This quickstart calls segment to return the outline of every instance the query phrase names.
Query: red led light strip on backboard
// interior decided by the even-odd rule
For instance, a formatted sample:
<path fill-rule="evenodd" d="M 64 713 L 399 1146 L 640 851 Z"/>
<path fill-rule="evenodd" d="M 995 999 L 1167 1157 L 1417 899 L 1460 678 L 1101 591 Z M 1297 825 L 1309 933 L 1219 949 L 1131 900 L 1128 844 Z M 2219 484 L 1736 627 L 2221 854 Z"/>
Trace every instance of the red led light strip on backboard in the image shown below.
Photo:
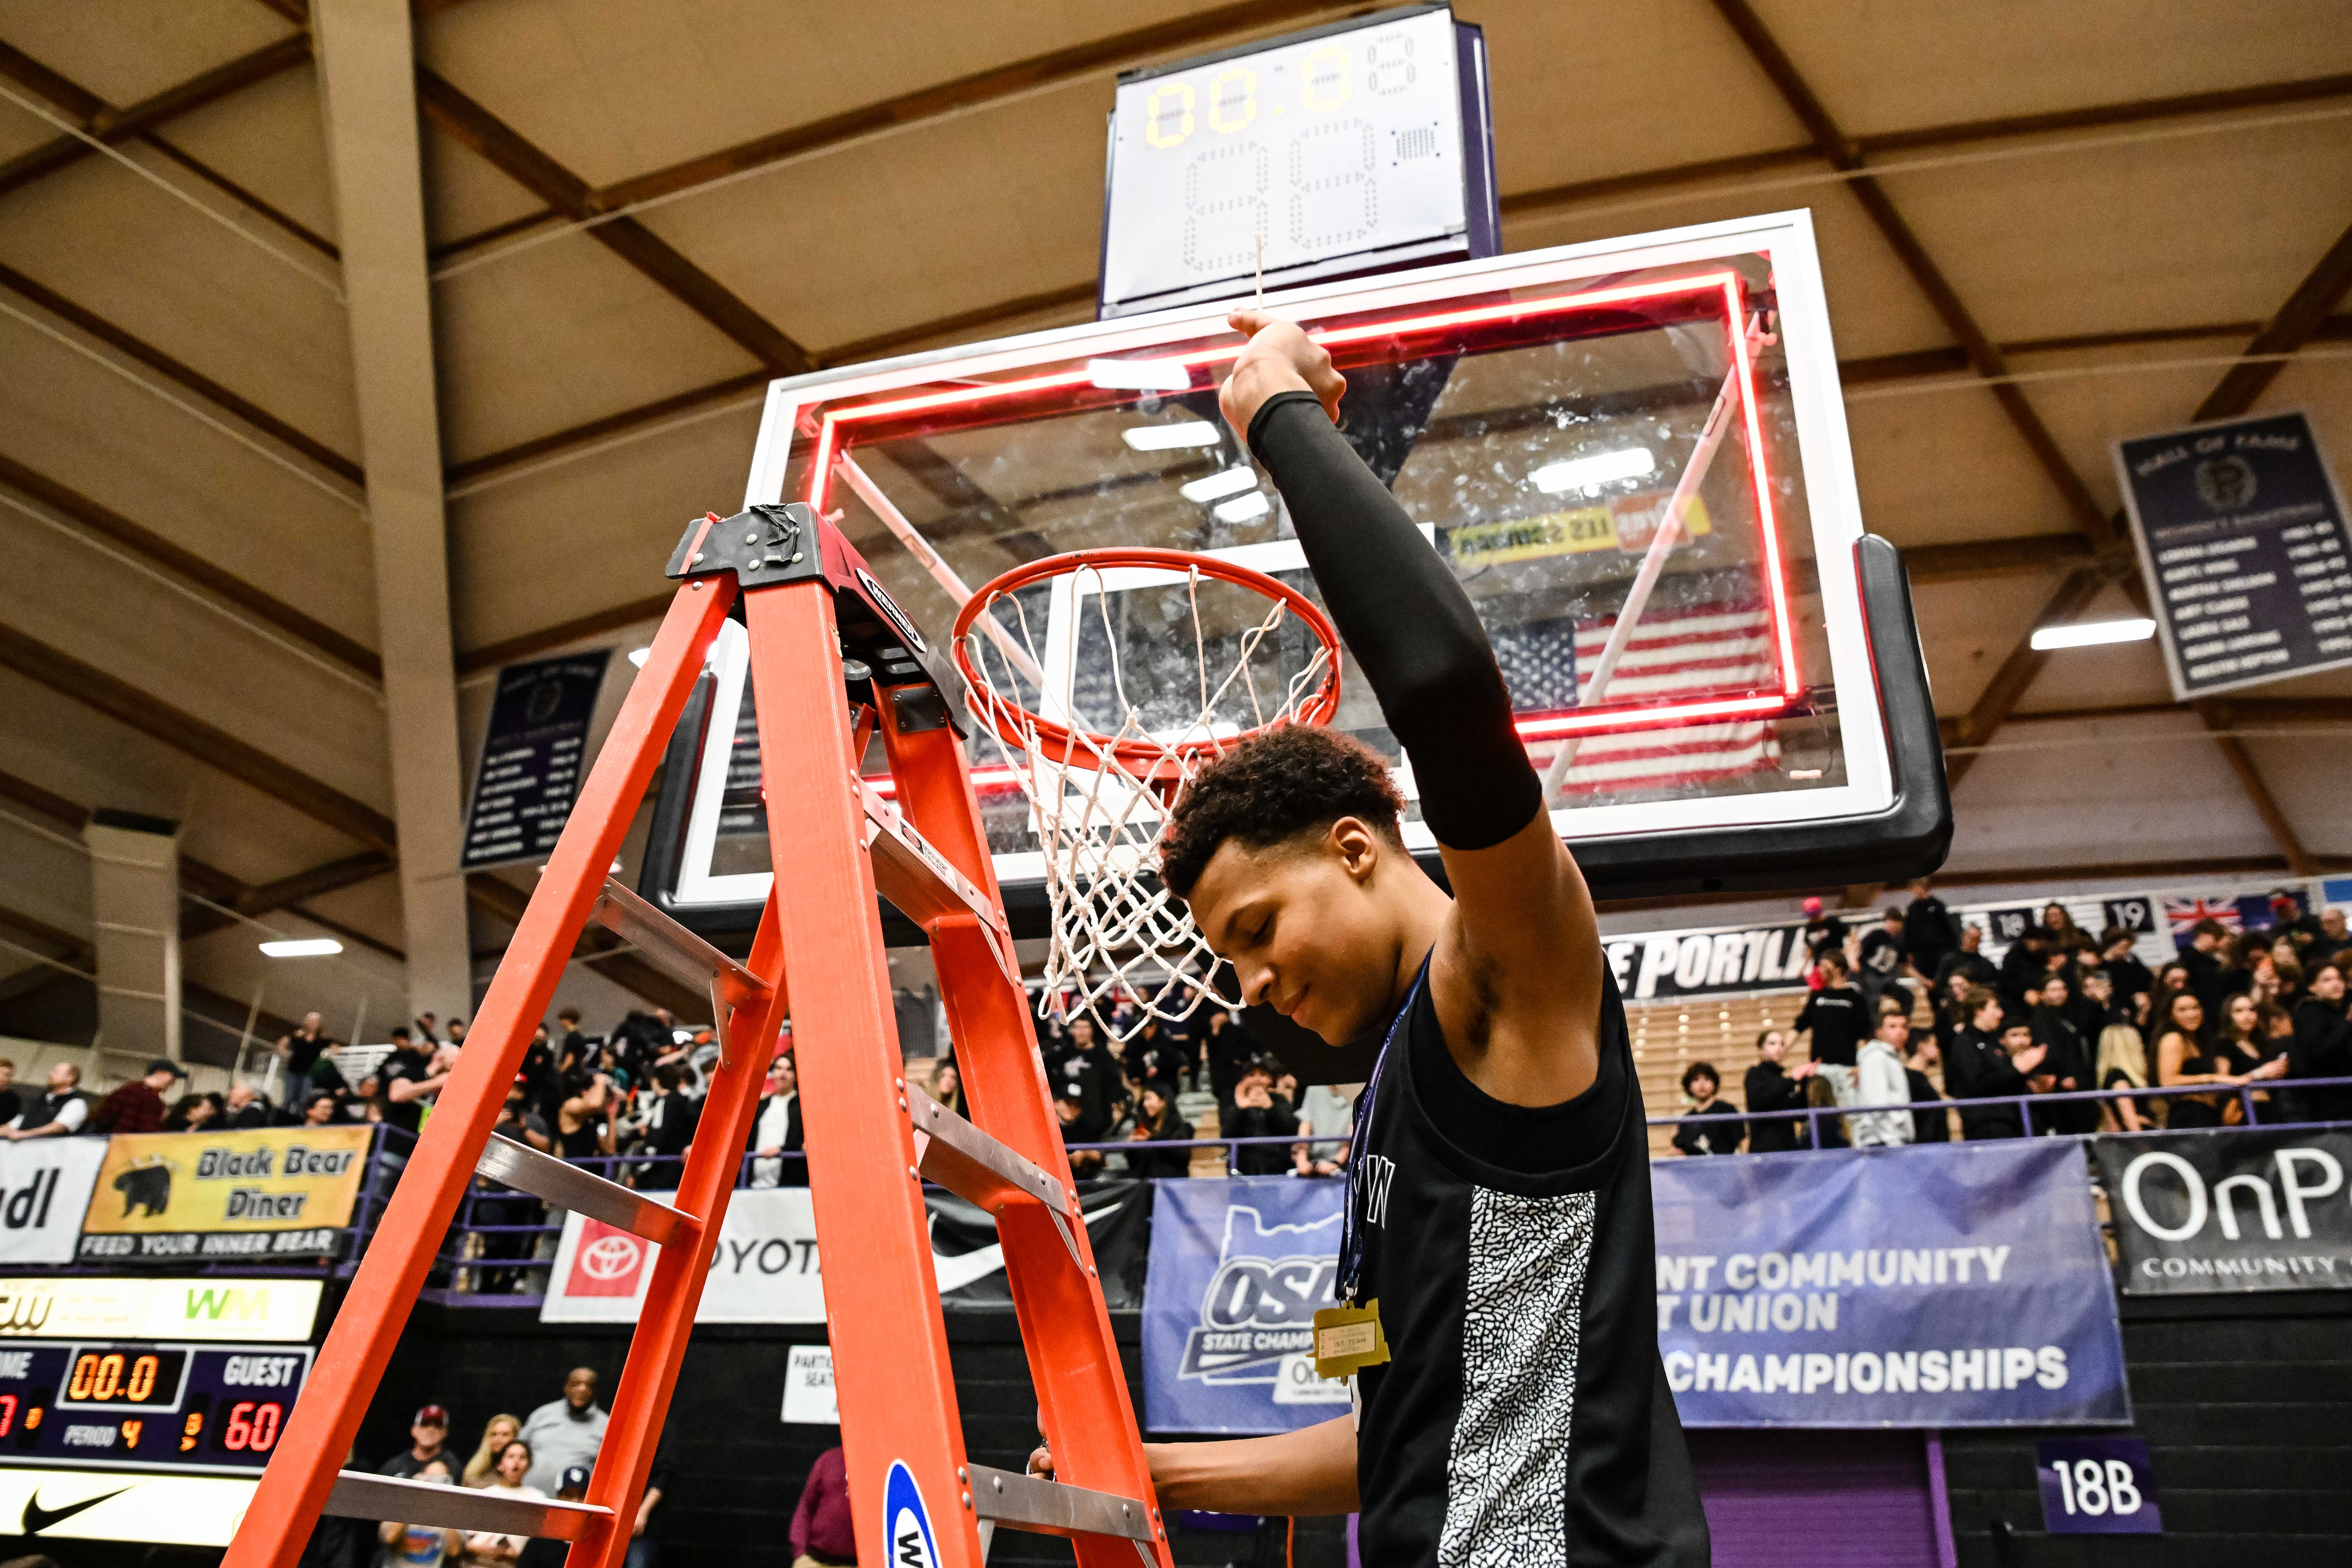
<path fill-rule="evenodd" d="M 1599 710 L 1588 716 L 1532 721 L 1519 726 L 1523 737 L 1542 738 L 1766 713 L 1786 707 L 1803 691 L 1755 391 L 1754 366 L 1748 353 L 1739 277 L 1729 270 L 1597 289 L 1550 300 L 1470 307 L 1397 320 L 1310 331 L 1308 336 L 1328 347 L 1433 332 L 1468 326 L 1557 315 L 1709 290 L 1721 291 L 1747 438 L 1747 451 L 1765 559 L 1764 567 L 1781 678 L 1780 695 L 1708 700 L 1636 710 Z M 845 450 L 847 432 L 835 427 L 879 418 L 1031 397 L 1092 384 L 1089 372 L 1082 368 L 1003 382 L 956 387 L 826 411 L 819 416 L 806 500 L 821 515 L 825 509 L 836 455 Z M 1143 362 L 1197 368 L 1236 359 L 1244 344 L 1233 343 Z"/>

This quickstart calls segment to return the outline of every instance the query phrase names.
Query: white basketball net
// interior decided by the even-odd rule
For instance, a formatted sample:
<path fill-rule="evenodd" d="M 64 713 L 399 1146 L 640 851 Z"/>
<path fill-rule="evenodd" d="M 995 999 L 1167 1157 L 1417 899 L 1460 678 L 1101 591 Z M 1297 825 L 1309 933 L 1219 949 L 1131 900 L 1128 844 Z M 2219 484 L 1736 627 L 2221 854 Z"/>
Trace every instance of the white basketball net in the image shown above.
<path fill-rule="evenodd" d="M 1183 653 L 1170 638 L 1156 641 L 1153 671 L 1126 668 L 1100 572 L 1083 564 L 1069 574 L 1103 632 L 1109 678 L 1088 712 L 1072 712 L 1066 696 L 1050 691 L 1025 607 L 1015 595 L 992 595 L 970 630 L 973 703 L 997 750 L 1031 804 L 1030 826 L 1042 849 L 1053 930 L 1044 978 L 1048 1009 L 1058 1019 L 1090 1016 L 1106 1037 L 1124 1042 L 1151 1019 L 1183 1020 L 1205 1003 L 1239 1009 L 1213 983 L 1219 963 L 1185 909 L 1158 879 L 1158 847 L 1170 803 L 1197 771 L 1202 742 L 1213 757 L 1242 733 L 1296 718 L 1322 679 L 1330 651 L 1318 640 L 1306 668 L 1262 693 L 1265 672 L 1252 670 L 1252 656 L 1296 614 L 1284 602 L 1270 599 L 1263 620 L 1215 640 L 1237 648 L 1230 668 L 1212 651 L 1199 605 L 1202 573 L 1164 574 L 1169 586 L 1183 581 L 1192 629 L 1190 668 L 1171 682 L 1166 659 Z M 1148 681 L 1163 720 L 1173 693 L 1192 687 L 1199 701 L 1180 704 L 1192 716 L 1172 726 L 1151 727 L 1127 689 L 1130 674 Z M 1062 762 L 1038 732 L 1036 714 L 1019 701 L 1024 685 L 1074 737 Z M 1121 1003 L 1134 1004 L 1122 1027 L 1115 1021 Z M 1005 731 L 1023 739 L 1019 755 L 1007 742 Z M 1012 625 L 995 612 L 1007 606 Z"/>

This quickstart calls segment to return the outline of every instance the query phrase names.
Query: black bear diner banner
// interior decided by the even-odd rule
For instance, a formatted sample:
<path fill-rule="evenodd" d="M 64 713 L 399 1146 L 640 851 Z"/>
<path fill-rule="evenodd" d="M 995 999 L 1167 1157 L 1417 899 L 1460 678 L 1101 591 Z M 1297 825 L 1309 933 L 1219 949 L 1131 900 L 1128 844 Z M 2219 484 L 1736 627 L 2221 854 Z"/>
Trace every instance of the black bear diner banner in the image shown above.
<path fill-rule="evenodd" d="M 108 1140 L 80 1235 L 79 1255 L 82 1262 L 140 1263 L 235 1260 L 259 1263 L 332 1258 L 339 1254 L 365 1169 L 373 1128 L 303 1128 L 117 1135 Z"/>
<path fill-rule="evenodd" d="M 2334 1129 L 2228 1130 L 2095 1138 L 2092 1142 L 2116 1236 L 2125 1294 L 2177 1295 L 2352 1289 L 2352 1131 Z"/>
<path fill-rule="evenodd" d="M 2173 687 L 2180 700 L 2352 663 L 2352 552 L 2347 552 L 2346 510 L 2305 416 L 2296 412 L 2231 420 L 2116 442 L 2115 458 Z"/>
<path fill-rule="evenodd" d="M 465 835 L 462 865 L 466 870 L 544 858 L 553 848 L 572 806 L 585 765 L 585 741 L 612 650 L 598 650 L 506 666 L 499 671 L 496 696 L 482 748 Z"/>

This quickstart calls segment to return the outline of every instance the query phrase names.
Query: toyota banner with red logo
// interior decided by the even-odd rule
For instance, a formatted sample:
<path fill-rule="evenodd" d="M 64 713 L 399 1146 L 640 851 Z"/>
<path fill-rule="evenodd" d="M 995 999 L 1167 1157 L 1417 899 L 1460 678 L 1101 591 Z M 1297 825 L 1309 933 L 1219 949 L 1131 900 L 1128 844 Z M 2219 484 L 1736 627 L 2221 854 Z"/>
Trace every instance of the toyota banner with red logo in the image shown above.
<path fill-rule="evenodd" d="M 702 1323 L 817 1324 L 826 1321 L 816 1227 L 807 1187 L 741 1190 L 732 1194 L 697 1315 Z M 635 1321 L 652 1273 L 655 1245 L 576 1212 L 566 1215 L 540 1320 L 552 1323 L 625 1323 Z M 944 1306 L 950 1310 L 1011 1310 L 1011 1297 L 992 1216 L 950 1194 L 926 1193 L 935 1273 Z M 1150 1194 L 1148 1183 L 1119 1181 L 1081 1184 L 1080 1197 L 1108 1307 L 1133 1310 L 1141 1300 Z"/>

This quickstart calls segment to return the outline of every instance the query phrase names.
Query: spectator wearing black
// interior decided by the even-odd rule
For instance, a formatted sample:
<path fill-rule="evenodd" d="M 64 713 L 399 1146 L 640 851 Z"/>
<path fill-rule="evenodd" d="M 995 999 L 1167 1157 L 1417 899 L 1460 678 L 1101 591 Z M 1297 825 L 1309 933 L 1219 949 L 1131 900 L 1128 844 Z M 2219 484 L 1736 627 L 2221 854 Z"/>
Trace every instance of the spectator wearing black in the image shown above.
<path fill-rule="evenodd" d="M 674 1485 L 675 1467 L 671 1458 L 668 1433 L 666 1428 L 648 1469 L 646 1484 L 637 1508 L 625 1568 L 656 1568 L 662 1552 L 668 1516 L 662 1508 Z M 568 1485 L 574 1475 L 580 1478 L 583 1496 L 588 1476 L 576 1467 L 564 1472 L 564 1482 Z"/>
<path fill-rule="evenodd" d="M 443 1089 L 457 1061 L 457 1047 L 440 1046 L 430 1055 L 403 1038 L 375 1075 L 386 1103 L 383 1120 L 413 1136 L 420 1131 L 427 1104 Z"/>
<path fill-rule="evenodd" d="M 163 1130 L 166 1113 L 162 1092 L 186 1076 L 179 1065 L 161 1058 L 152 1060 L 144 1076 L 122 1084 L 108 1094 L 89 1120 L 90 1131 L 106 1134 L 152 1132 Z"/>
<path fill-rule="evenodd" d="M 2049 972 L 2049 958 L 2053 946 L 2045 929 L 2037 926 L 2027 929 L 2005 952 L 2000 962 L 1995 988 L 2003 1001 L 2005 1012 L 2013 1020 L 2024 1018 L 2032 1007 L 2027 994 L 2038 991 L 2042 979 Z"/>
<path fill-rule="evenodd" d="M 1275 1073 L 1265 1062 L 1254 1062 L 1244 1072 L 1235 1089 L 1235 1106 L 1228 1135 L 1239 1138 L 1296 1137 L 1300 1128 L 1293 1103 L 1274 1091 Z M 1288 1150 L 1272 1145 L 1247 1145 L 1239 1149 L 1235 1173 L 1245 1175 L 1282 1174 L 1291 1169 L 1294 1162 Z"/>
<path fill-rule="evenodd" d="M 1998 972 L 1994 965 L 1981 955 L 1980 949 L 1984 932 L 1980 925 L 1970 921 L 1960 928 L 1958 950 L 1946 955 L 1939 963 L 1933 976 L 1935 989 L 1941 993 L 1948 988 L 1951 975 L 1957 973 L 1966 976 L 1969 984 L 1990 987 L 1997 982 Z"/>
<path fill-rule="evenodd" d="M 594 1067 L 598 1061 L 592 1048 L 598 1042 L 592 1042 L 580 1029 L 582 1016 L 578 1008 L 566 1006 L 557 1014 L 558 1036 L 551 1042 L 556 1049 L 560 1067 L 566 1069 L 583 1066 Z"/>
<path fill-rule="evenodd" d="M 1117 1121 L 1126 1098 L 1123 1067 L 1118 1056 L 1098 1040 L 1093 1018 L 1082 1016 L 1070 1020 L 1068 1040 L 1060 1051 L 1058 1063 L 1048 1063 L 1048 1080 L 1056 1086 L 1070 1085 L 1079 1089 L 1087 1121 L 1106 1133 Z"/>
<path fill-rule="evenodd" d="M 1055 1106 L 1066 1150 L 1071 1145 L 1100 1142 L 1108 1129 L 1108 1121 L 1098 1120 L 1088 1108 L 1087 1092 L 1081 1084 L 1066 1081 L 1058 1088 Z M 1074 1177 L 1082 1178 L 1100 1175 L 1106 1163 L 1102 1152 L 1092 1150 L 1070 1150 L 1068 1157 Z"/>
<path fill-rule="evenodd" d="M 1969 1022 L 1963 1026 L 1946 1062 L 1946 1081 L 1954 1097 L 1963 1102 L 2025 1095 L 2031 1091 L 2025 1076 L 2040 1065 L 2041 1058 L 2032 1051 L 2014 1061 L 2001 1045 L 2003 1005 L 1996 994 L 1980 986 L 1970 993 L 1965 1004 Z M 1969 1141 L 2021 1137 L 2023 1132 L 2022 1115 L 2014 1104 L 1983 1105 L 1973 1109 L 1964 1102 L 1960 1112 L 1963 1136 Z"/>
<path fill-rule="evenodd" d="M 526 1542 L 514 1559 L 515 1568 L 562 1568 L 568 1558 L 570 1542 L 551 1538 L 535 1537 Z M 566 1468 L 561 1475 L 555 1495 L 558 1501 L 583 1501 L 593 1473 L 588 1467 L 575 1465 Z M 641 1538 L 632 1538 L 625 1564 L 638 1563 L 642 1532 L 652 1504 L 658 1501 L 659 1489 L 649 1479 L 646 1493 L 647 1506 L 640 1506 L 637 1527 Z M 650 1553 L 644 1561 L 650 1564 L 655 1559 Z"/>
<path fill-rule="evenodd" d="M 219 1094 L 191 1092 L 181 1097 L 167 1111 L 162 1131 L 174 1132 L 195 1132 L 210 1129 L 219 1131 L 226 1114 L 225 1103 Z"/>
<path fill-rule="evenodd" d="M 1782 1068 L 1789 1037 L 1778 1028 L 1761 1031 L 1757 1043 L 1760 1059 L 1745 1073 L 1744 1085 L 1750 1149 L 1755 1153 L 1790 1152 L 1809 1146 L 1804 1118 L 1792 1116 L 1767 1118 L 1767 1112 L 1801 1110 L 1806 1103 L 1806 1082 L 1815 1070 L 1816 1064 L 1807 1060 L 1791 1070 Z"/>
<path fill-rule="evenodd" d="M 1892 907 L 1884 911 L 1881 925 L 1861 936 L 1855 980 L 1868 1005 L 1874 1009 L 1883 996 L 1896 995 L 1904 1000 L 1906 1017 L 1914 998 L 1907 984 L 1904 983 L 1906 916 L 1902 910 Z"/>
<path fill-rule="evenodd" d="M 969 1120 L 971 1113 L 967 1099 L 961 1086 L 960 1068 L 951 1056 L 940 1059 L 935 1066 L 927 1091 L 932 1099 L 944 1108 Z"/>
<path fill-rule="evenodd" d="M 255 1085 L 243 1079 L 232 1083 L 225 1103 L 224 1128 L 241 1131 L 266 1127 L 272 1124 L 270 1107 Z"/>
<path fill-rule="evenodd" d="M 1707 1118 L 1706 1122 L 1685 1119 L 1675 1130 L 1672 1145 L 1685 1157 L 1737 1153 L 1746 1138 L 1747 1127 L 1741 1117 L 1740 1107 L 1718 1096 L 1719 1076 L 1711 1063 L 1698 1062 L 1688 1066 L 1680 1079 L 1684 1093 L 1693 1102 L 1685 1118 Z"/>
<path fill-rule="evenodd" d="M 78 1134 L 89 1116 L 89 1103 L 79 1094 L 79 1068 L 70 1062 L 58 1062 L 49 1068 L 47 1093 L 26 1100 L 17 1118 L 0 1131 L 0 1137 L 12 1142 Z"/>
<path fill-rule="evenodd" d="M 2031 1041 L 2045 1048 L 2042 1072 L 2052 1079 L 2051 1092 L 2070 1093 L 2092 1089 L 2095 1033 L 2086 1035 L 2082 1028 L 2064 977 L 2053 973 L 2042 984 L 2040 1002 L 2028 1019 Z M 2035 1118 L 2038 1130 L 2072 1133 L 2095 1131 L 2098 1118 L 2095 1101 L 2063 1101 Z"/>
<path fill-rule="evenodd" d="M 311 1127 L 331 1126 L 345 1119 L 341 1115 L 344 1101 L 331 1090 L 312 1089 L 298 1110 L 298 1125 Z"/>
<path fill-rule="evenodd" d="M 1129 1134 L 1129 1142 L 1139 1145 L 1126 1155 L 1130 1173 L 1142 1179 L 1181 1178 L 1188 1175 L 1193 1152 L 1187 1148 L 1160 1150 L 1150 1147 L 1152 1143 L 1188 1141 L 1196 1137 L 1195 1128 L 1180 1114 L 1175 1103 L 1176 1090 L 1171 1081 L 1155 1080 L 1146 1082 L 1140 1089 L 1135 1125 Z"/>
<path fill-rule="evenodd" d="M 2290 1076 L 2298 1079 L 2352 1078 L 2352 1017 L 2347 1017 L 2346 973 L 2336 962 L 2324 962 L 2309 972 L 2305 994 L 2293 1010 L 2294 1037 L 2288 1052 Z M 2302 1117 L 2316 1121 L 2352 1120 L 2352 1085 L 2298 1091 Z"/>
<path fill-rule="evenodd" d="M 2157 1038 L 2155 1063 L 2158 1085 L 2168 1088 L 2199 1085 L 2230 1086 L 2235 1082 L 2218 1064 L 2211 1050 L 2206 1009 L 2194 989 L 2175 993 L 2169 999 Z M 2217 1128 L 2222 1125 L 2221 1094 L 2165 1096 L 2168 1127 L 2174 1131 Z"/>
<path fill-rule="evenodd" d="M 16 1065 L 12 1059 L 0 1057 L 0 1126 L 14 1120 L 23 1111 L 24 1097 L 15 1087 Z"/>
<path fill-rule="evenodd" d="M 545 1024 L 535 1026 L 533 1036 L 518 1064 L 518 1078 L 523 1082 L 532 1109 L 551 1126 L 563 1096 L 562 1087 L 562 1079 Z"/>
<path fill-rule="evenodd" d="M 448 1461 L 446 1447 L 450 1419 L 446 1408 L 436 1402 L 421 1406 L 412 1418 L 410 1447 L 381 1464 L 378 1473 L 400 1479 L 411 1479 L 427 1464 L 438 1460 Z"/>
<path fill-rule="evenodd" d="M 1816 964 L 1825 953 L 1843 953 L 1848 931 L 1847 924 L 1836 915 L 1825 912 L 1823 902 L 1819 897 L 1809 897 L 1803 900 L 1802 908 L 1805 918 L 1802 937 L 1809 956 Z"/>
<path fill-rule="evenodd" d="M 655 1095 L 646 1119 L 646 1152 L 664 1159 L 647 1172 L 648 1184 L 665 1188 L 675 1188 L 681 1167 L 676 1161 L 682 1159 L 692 1141 L 704 1105 L 701 1100 L 688 1095 L 682 1089 L 683 1073 L 674 1062 L 656 1068 L 654 1075 Z"/>
<path fill-rule="evenodd" d="M 1908 886 L 1913 898 L 1904 911 L 1902 948 L 1913 970 L 1930 984 L 1938 973 L 1946 957 L 1960 949 L 1960 931 L 1957 921 L 1943 900 L 1933 892 L 1930 879 L 1925 877 L 1914 879 Z"/>
<path fill-rule="evenodd" d="M 2156 976 L 2137 954 L 2137 936 L 2122 927 L 2109 927 L 2100 934 L 2100 971 L 2106 976 L 2117 1005 L 2128 1007 L 2132 996 L 2153 991 Z"/>
<path fill-rule="evenodd" d="M 1860 991 L 1848 983 L 1847 964 L 1843 955 L 1833 952 L 1822 954 L 1819 966 L 1822 984 L 1806 1001 L 1792 1025 L 1797 1033 L 1811 1033 L 1810 1057 L 1818 1066 L 1853 1068 L 1860 1042 L 1872 1030 L 1871 1011 Z"/>
<path fill-rule="evenodd" d="M 567 1160 L 586 1159 L 615 1152 L 611 1116 L 613 1096 L 609 1077 L 578 1068 L 563 1076 L 562 1100 L 552 1124 L 558 1153 Z"/>
<path fill-rule="evenodd" d="M 1951 1141 L 1947 1102 L 1927 1074 L 1940 1064 L 1941 1057 L 1937 1039 L 1931 1031 L 1912 1028 L 1905 1049 L 1904 1061 L 1912 1110 L 1914 1144 Z"/>
<path fill-rule="evenodd" d="M 803 1128 L 797 1096 L 796 1062 L 791 1052 L 781 1052 L 771 1060 L 751 1135 L 753 1187 L 803 1186 L 807 1184 L 805 1161 L 797 1157 L 803 1150 Z"/>
<path fill-rule="evenodd" d="M 1220 1007 L 1211 1009 L 1202 1042 L 1202 1052 L 1207 1066 L 1210 1085 L 1221 1116 L 1232 1110 L 1234 1091 L 1256 1051 L 1255 1043 L 1242 1022 Z"/>
<path fill-rule="evenodd" d="M 310 1079 L 313 1065 L 324 1052 L 333 1047 L 336 1042 L 324 1032 L 321 1015 L 313 1010 L 306 1014 L 299 1026 L 277 1042 L 276 1049 L 287 1073 L 289 1103 L 297 1102 L 302 1086 Z"/>
<path fill-rule="evenodd" d="M 2198 921 L 2192 929 L 2190 943 L 2180 952 L 2179 963 L 2189 976 L 2189 988 L 2194 991 L 2207 1018 L 2218 1017 L 2228 990 L 2224 977 L 2224 963 L 2219 952 L 2230 936 L 2228 929 L 2218 921 L 2210 917 Z"/>

